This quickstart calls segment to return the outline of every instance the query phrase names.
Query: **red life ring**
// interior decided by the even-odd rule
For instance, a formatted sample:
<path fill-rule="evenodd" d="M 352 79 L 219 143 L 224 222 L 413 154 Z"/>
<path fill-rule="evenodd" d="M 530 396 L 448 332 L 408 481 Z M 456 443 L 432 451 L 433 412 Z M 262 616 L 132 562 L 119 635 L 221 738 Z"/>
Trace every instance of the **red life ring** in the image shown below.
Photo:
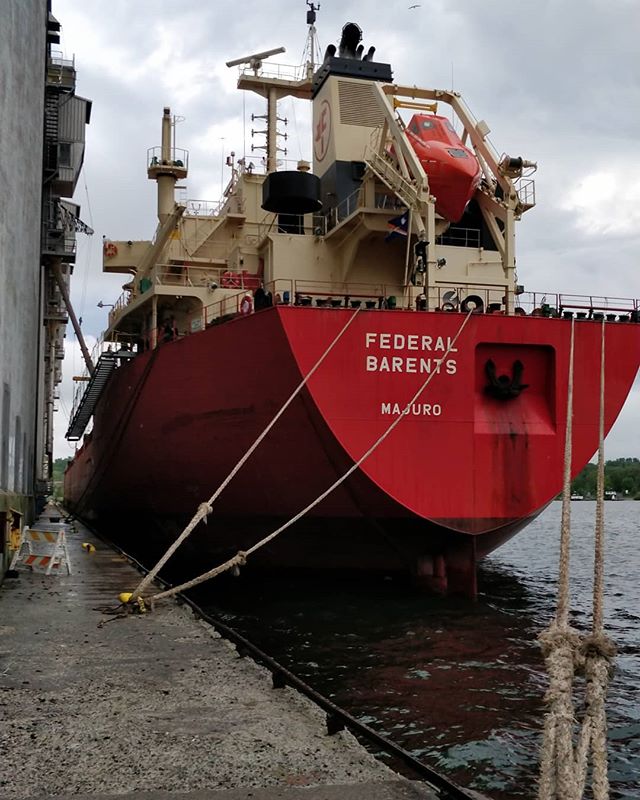
<path fill-rule="evenodd" d="M 245 295 L 240 304 L 240 313 L 243 315 L 247 315 L 251 313 L 253 305 L 251 297 L 247 295 Z"/>
<path fill-rule="evenodd" d="M 110 242 L 106 242 L 103 246 L 103 251 L 104 257 L 108 259 L 112 258 L 116 256 L 118 252 L 117 247 L 114 243 Z"/>

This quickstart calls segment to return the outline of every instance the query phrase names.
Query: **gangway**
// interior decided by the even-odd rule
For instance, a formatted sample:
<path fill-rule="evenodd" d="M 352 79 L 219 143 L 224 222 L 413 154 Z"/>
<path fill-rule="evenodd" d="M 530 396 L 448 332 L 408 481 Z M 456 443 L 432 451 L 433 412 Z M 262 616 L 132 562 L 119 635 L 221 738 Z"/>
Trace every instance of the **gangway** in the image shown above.
<path fill-rule="evenodd" d="M 68 441 L 78 441 L 83 434 L 93 414 L 96 405 L 111 375 L 116 368 L 120 359 L 133 357 L 133 353 L 123 353 L 105 352 L 100 356 L 90 377 L 83 395 L 74 413 L 65 436 Z"/>

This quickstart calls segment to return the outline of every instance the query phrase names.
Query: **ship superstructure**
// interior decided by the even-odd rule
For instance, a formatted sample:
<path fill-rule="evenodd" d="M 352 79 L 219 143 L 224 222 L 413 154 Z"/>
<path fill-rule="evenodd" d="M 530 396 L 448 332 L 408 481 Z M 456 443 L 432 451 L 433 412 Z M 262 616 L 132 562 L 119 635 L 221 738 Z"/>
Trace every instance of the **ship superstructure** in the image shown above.
<path fill-rule="evenodd" d="M 576 382 L 574 473 L 590 458 L 597 445 L 596 373 L 591 368 L 604 320 L 607 324 L 607 426 L 612 425 L 632 384 L 640 359 L 638 301 L 526 294 L 515 274 L 515 225 L 535 203 L 532 161 L 494 152 L 485 123 L 474 118 L 457 92 L 395 85 L 390 64 L 374 60 L 375 48 L 364 49 L 360 27 L 349 22 L 318 68 L 289 74 L 267 61 L 272 51 L 243 58 L 238 86 L 267 98 L 265 171 L 245 159 L 231 159 L 232 178 L 219 205 L 174 202 L 174 185 L 188 174 L 188 154 L 174 147 L 171 109 L 163 110 L 161 146 L 148 152 L 147 173 L 158 185 L 158 228 L 153 242 L 104 241 L 104 270 L 130 277 L 110 315 L 104 341 L 121 349 L 101 356 L 103 380 L 93 379 L 71 422 L 68 436 L 78 441 L 93 414 L 94 424 L 66 475 L 66 499 L 75 510 L 108 525 L 125 517 L 127 534 L 154 542 L 170 539 L 227 474 L 301 380 L 314 371 L 304 391 L 216 503 L 216 535 L 200 536 L 198 549 L 210 559 L 251 545 L 260 533 L 292 516 L 357 463 L 358 470 L 261 557 L 263 565 L 406 570 L 436 589 L 475 592 L 475 561 L 522 528 L 561 488 L 569 345 L 575 330 Z M 277 100 L 288 95 L 312 101 L 313 165 L 301 160 L 296 170 L 278 170 Z M 422 396 L 415 392 L 430 375 L 433 379 Z M 386 437 L 392 419 L 402 422 Z M 384 442 L 360 461 L 378 439 Z"/>
<path fill-rule="evenodd" d="M 338 56 L 329 54 L 315 75 L 284 77 L 280 66 L 272 78 L 268 63 L 251 59 L 239 77 L 239 88 L 257 93 L 268 99 L 265 174 L 243 158 L 233 162 L 232 178 L 219 205 L 189 201 L 183 205 L 175 202 L 174 185 L 188 174 L 188 152 L 174 147 L 171 109 L 164 110 L 162 146 L 149 149 L 147 163 L 148 178 L 158 181 L 158 226 L 154 242 L 105 241 L 104 272 L 134 275 L 110 314 L 106 339 L 127 336 L 154 345 L 167 313 L 173 317 L 181 335 L 210 323 L 213 318 L 238 311 L 239 289 L 254 290 L 260 281 L 272 285 L 273 294 L 310 297 L 330 293 L 345 295 L 350 284 L 366 284 L 366 300 L 393 297 L 398 307 L 414 308 L 420 297 L 427 309 L 457 307 L 472 293 L 483 308 L 515 310 L 518 287 L 515 277 L 515 222 L 535 204 L 532 162 L 507 156 L 499 157 L 487 141 L 488 125 L 475 120 L 457 93 L 393 85 L 391 65 L 355 58 L 355 50 L 344 43 Z M 460 123 L 463 141 L 473 146 L 481 179 L 461 218 L 452 222 L 436 212 L 438 199 L 431 193 L 429 179 L 412 140 L 417 138 L 396 111 L 405 108 L 424 111 L 418 118 L 440 120 L 434 113 L 439 105 L 452 108 Z M 313 102 L 314 168 L 302 161 L 295 172 L 270 169 L 277 161 L 277 100 L 289 95 Z M 372 255 L 389 234 L 389 222 L 400 215 L 406 219 L 401 235 L 411 246 L 386 245 L 383 259 Z M 359 38 L 359 28 L 346 26 L 343 38 Z M 175 285 L 183 285 L 182 304 L 175 304 Z"/>

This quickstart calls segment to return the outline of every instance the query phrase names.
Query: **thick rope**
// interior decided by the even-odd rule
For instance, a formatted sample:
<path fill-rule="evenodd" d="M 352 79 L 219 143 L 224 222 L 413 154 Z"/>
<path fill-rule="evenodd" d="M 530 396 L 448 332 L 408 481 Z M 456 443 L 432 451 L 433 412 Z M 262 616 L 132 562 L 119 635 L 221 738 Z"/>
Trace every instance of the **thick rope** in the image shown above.
<path fill-rule="evenodd" d="M 160 570 L 166 563 L 199 523 L 203 518 L 206 522 L 207 516 L 212 513 L 212 505 L 218 497 L 257 448 L 320 366 L 355 319 L 361 308 L 357 308 L 336 336 L 264 430 L 249 449 L 240 459 L 229 474 L 210 498 L 204 503 L 200 504 L 195 514 L 187 526 L 152 569 L 143 579 L 132 593 L 132 600 L 137 599 L 154 579 Z"/>
<path fill-rule="evenodd" d="M 594 800 L 609 800 L 606 732 L 607 728 L 605 702 L 615 656 L 615 645 L 603 632 L 604 523 L 604 406 L 605 384 L 605 330 L 603 321 L 601 340 L 599 443 L 594 561 L 593 627 L 591 635 L 582 636 L 568 625 L 569 596 L 570 490 L 571 426 L 573 395 L 573 366 L 574 328 L 572 323 L 567 411 L 567 436 L 565 442 L 565 452 L 559 590 L 556 617 L 549 629 L 541 634 L 540 640 L 549 677 L 549 688 L 545 696 L 548 711 L 545 717 L 538 792 L 538 800 L 580 800 L 583 796 L 587 779 L 590 755 L 592 767 L 592 791 Z M 573 683 L 576 674 L 584 674 L 586 683 L 584 716 L 574 748 L 574 731 L 576 720 L 574 709 Z"/>
<path fill-rule="evenodd" d="M 564 628 L 568 623 L 570 558 L 571 488 L 573 405 L 574 361 L 575 331 L 575 321 L 572 319 L 569 358 L 565 441 L 561 528 L 560 559 L 558 595 L 556 615 L 556 625 Z"/>
<path fill-rule="evenodd" d="M 604 632 L 603 620 L 604 590 L 604 563 L 605 541 L 604 516 L 604 489 L 605 485 L 604 464 L 605 346 L 605 324 L 603 320 L 601 333 L 600 413 L 599 424 L 599 438 L 594 556 L 593 621 L 593 634 L 584 640 L 586 689 L 586 705 L 592 729 L 592 778 L 594 800 L 606 800 L 609 796 L 608 769 L 606 735 L 607 730 L 606 707 L 606 696 L 609 683 L 612 676 L 616 651 L 615 644 Z"/>
<path fill-rule="evenodd" d="M 146 600 L 152 605 L 159 600 L 165 599 L 194 587 L 238 565 L 236 559 L 240 558 L 246 562 L 247 557 L 263 547 L 296 522 L 313 508 L 321 502 L 349 477 L 377 448 L 392 432 L 407 414 L 405 409 L 387 428 L 360 458 L 339 478 L 327 489 L 313 501 L 284 524 L 261 540 L 246 551 L 240 551 L 237 555 L 215 568 L 189 581 L 159 593 Z M 430 373 L 413 397 L 404 408 L 409 409 L 419 398 L 430 382 L 439 373 L 435 371 Z M 474 311 L 470 311 L 463 321 L 458 331 L 449 344 L 442 358 L 443 361 L 451 351 Z"/>
<path fill-rule="evenodd" d="M 601 344 L 600 401 L 599 434 L 596 505 L 595 531 L 594 581 L 593 596 L 593 626 L 594 634 L 600 634 L 603 629 L 604 561 L 604 487 L 605 483 L 604 468 L 604 415 L 605 393 L 605 327 L 603 321 L 602 325 Z"/>

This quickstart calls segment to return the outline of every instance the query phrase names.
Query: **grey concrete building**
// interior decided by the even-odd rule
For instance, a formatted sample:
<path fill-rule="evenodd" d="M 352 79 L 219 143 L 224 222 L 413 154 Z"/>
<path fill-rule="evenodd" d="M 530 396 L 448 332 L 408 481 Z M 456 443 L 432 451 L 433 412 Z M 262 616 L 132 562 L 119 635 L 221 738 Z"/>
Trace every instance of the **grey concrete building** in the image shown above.
<path fill-rule="evenodd" d="M 84 152 L 84 128 L 89 119 L 91 103 L 75 95 L 75 66 L 55 52 L 60 27 L 47 0 L 0 0 L 0 175 L 3 197 L 0 207 L 0 578 L 4 573 L 21 527 L 31 520 L 37 496 L 49 493 L 52 469 L 53 421 L 56 387 L 60 381 L 64 337 L 68 314 L 63 298 L 75 261 L 75 235 L 80 226 L 78 206 L 61 198 L 71 198 L 81 168 Z"/>

